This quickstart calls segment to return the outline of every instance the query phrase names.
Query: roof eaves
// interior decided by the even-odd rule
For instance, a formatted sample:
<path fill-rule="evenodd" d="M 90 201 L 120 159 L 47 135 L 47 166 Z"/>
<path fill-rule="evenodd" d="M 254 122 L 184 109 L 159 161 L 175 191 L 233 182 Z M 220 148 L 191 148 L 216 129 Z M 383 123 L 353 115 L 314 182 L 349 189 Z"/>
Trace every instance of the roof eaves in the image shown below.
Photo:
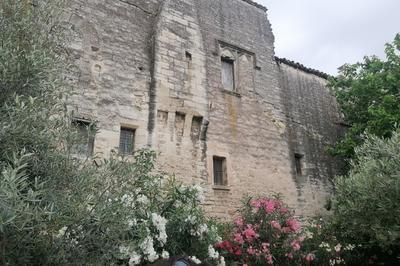
<path fill-rule="evenodd" d="M 255 2 L 251 0 L 241 0 L 243 1 L 262 10 L 266 12 L 268 9 L 264 6 Z"/>
<path fill-rule="evenodd" d="M 322 78 L 327 79 L 331 76 L 321 71 L 315 69 L 309 68 L 300 63 L 284 58 L 275 57 L 275 59 L 278 63 L 282 63 L 290 66 L 308 73 L 318 76 Z"/>

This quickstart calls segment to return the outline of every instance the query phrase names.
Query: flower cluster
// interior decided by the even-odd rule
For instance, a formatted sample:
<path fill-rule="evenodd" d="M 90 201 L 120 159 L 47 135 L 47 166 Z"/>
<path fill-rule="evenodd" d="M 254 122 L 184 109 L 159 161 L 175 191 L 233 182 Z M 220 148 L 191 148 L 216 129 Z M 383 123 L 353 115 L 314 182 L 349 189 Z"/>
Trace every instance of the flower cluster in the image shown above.
<path fill-rule="evenodd" d="M 302 252 L 302 243 L 305 239 L 301 230 L 301 223 L 295 218 L 290 210 L 282 201 L 277 198 L 258 198 L 248 200 L 240 216 L 234 222 L 232 235 L 229 239 L 214 245 L 227 259 L 241 263 L 244 265 L 263 265 L 284 264 L 288 262 L 302 262 L 310 263 L 315 260 L 315 254 Z"/>

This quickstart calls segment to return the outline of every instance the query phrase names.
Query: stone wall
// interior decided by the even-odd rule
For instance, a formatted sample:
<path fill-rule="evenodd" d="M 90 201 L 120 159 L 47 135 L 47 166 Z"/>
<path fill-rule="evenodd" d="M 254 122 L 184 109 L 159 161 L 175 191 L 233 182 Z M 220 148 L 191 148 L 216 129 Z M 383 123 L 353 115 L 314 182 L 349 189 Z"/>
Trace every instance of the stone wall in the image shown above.
<path fill-rule="evenodd" d="M 136 128 L 135 149 L 149 147 L 159 151 L 159 168 L 173 173 L 187 184 L 201 183 L 206 192 L 207 200 L 204 206 L 209 215 L 221 218 L 231 217 L 245 194 L 282 193 L 289 205 L 299 208 L 301 214 L 310 214 L 320 209 L 329 190 L 328 177 L 335 172 L 336 164 L 324 153 L 324 144 L 335 141 L 337 109 L 334 99 L 325 86 L 325 81 L 316 76 L 283 64 L 277 64 L 274 55 L 274 37 L 264 8 L 248 0 L 90 0 L 86 1 L 74 0 L 69 8 L 68 23 L 76 35 L 70 46 L 71 63 L 75 66 L 68 71 L 68 77 L 78 93 L 70 99 L 70 105 L 78 117 L 98 121 L 99 132 L 95 141 L 95 152 L 102 156 L 108 156 L 112 150 L 118 151 L 119 132 L 121 127 Z M 234 90 L 223 87 L 221 75 L 221 58 L 228 58 L 234 66 Z M 226 159 L 226 185 L 214 185 L 213 174 L 213 156 Z M 303 154 L 304 175 L 298 176 L 294 170 L 294 153 Z"/>
<path fill-rule="evenodd" d="M 283 99 L 286 112 L 288 129 L 288 135 L 294 180 L 296 184 L 299 208 L 303 209 L 308 205 L 320 206 L 324 204 L 325 199 L 332 191 L 330 178 L 341 173 L 342 166 L 341 162 L 331 157 L 327 152 L 327 148 L 331 145 L 337 142 L 339 136 L 344 133 L 344 129 L 341 125 L 341 120 L 339 114 L 339 108 L 333 92 L 327 86 L 326 74 L 320 73 L 310 69 L 298 68 L 298 65 L 286 60 L 277 59 L 281 80 L 281 88 L 286 96 Z M 302 170 L 301 174 L 296 173 L 296 165 L 295 167 L 296 156 L 300 163 Z M 313 212 L 305 212 L 310 215 Z"/>

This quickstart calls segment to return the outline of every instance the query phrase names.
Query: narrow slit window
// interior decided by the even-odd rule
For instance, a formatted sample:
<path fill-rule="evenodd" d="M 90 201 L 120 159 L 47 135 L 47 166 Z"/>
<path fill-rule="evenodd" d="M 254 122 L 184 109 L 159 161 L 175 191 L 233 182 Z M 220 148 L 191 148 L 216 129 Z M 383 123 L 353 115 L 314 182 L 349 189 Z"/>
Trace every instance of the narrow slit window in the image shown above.
<path fill-rule="evenodd" d="M 235 89 L 235 84 L 234 65 L 234 61 L 228 58 L 221 57 L 221 74 L 222 82 L 224 89 L 234 91 Z"/>
<path fill-rule="evenodd" d="M 299 154 L 295 154 L 295 166 L 296 174 L 298 175 L 302 175 L 302 161 L 303 155 Z"/>
<path fill-rule="evenodd" d="M 221 186 L 226 186 L 227 184 L 227 176 L 226 159 L 227 158 L 214 156 L 213 159 L 213 172 L 214 185 Z"/>
<path fill-rule="evenodd" d="M 132 155 L 134 151 L 135 131 L 135 129 L 130 128 L 126 128 L 122 127 L 120 131 L 120 132 L 119 153 L 123 155 Z"/>

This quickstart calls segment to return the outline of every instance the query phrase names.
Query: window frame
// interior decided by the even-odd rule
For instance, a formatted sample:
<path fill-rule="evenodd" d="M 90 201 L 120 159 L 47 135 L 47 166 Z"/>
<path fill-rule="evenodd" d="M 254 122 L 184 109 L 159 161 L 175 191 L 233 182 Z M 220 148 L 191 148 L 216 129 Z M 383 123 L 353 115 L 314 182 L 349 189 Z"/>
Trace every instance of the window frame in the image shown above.
<path fill-rule="evenodd" d="M 236 75 L 235 70 L 236 72 L 235 60 L 232 58 L 224 56 L 221 56 L 221 82 L 224 90 L 230 91 L 232 92 L 236 92 Z M 224 65 L 230 65 L 231 79 L 231 84 L 228 85 L 230 86 L 225 86 L 227 85 L 225 82 L 225 70 Z"/>
<path fill-rule="evenodd" d="M 135 147 L 136 133 L 137 128 L 133 127 L 125 126 L 122 125 L 120 128 L 119 142 L 118 151 L 119 154 L 125 156 L 129 156 L 133 155 L 135 151 Z M 131 138 L 131 145 L 130 150 L 124 148 L 126 147 L 125 143 L 122 142 L 123 132 L 130 132 L 132 137 Z"/>
<path fill-rule="evenodd" d="M 95 126 L 93 122 L 89 120 L 77 118 L 73 118 L 71 123 L 72 123 L 74 127 L 78 130 L 78 134 L 83 138 L 81 139 L 85 138 L 85 141 L 81 143 L 72 146 L 72 154 L 79 156 L 83 156 L 83 155 L 87 157 L 92 156 L 94 153 L 95 138 L 95 134 L 92 134 L 93 130 L 95 130 Z M 85 129 L 85 134 L 83 134 L 83 126 Z M 83 150 L 82 147 L 84 145 L 86 146 Z"/>
<path fill-rule="evenodd" d="M 213 179 L 212 179 L 214 187 L 215 186 L 224 187 L 228 186 L 227 166 L 227 161 L 226 157 L 220 156 L 214 156 L 212 157 L 213 161 L 213 170 L 212 175 L 213 173 Z M 220 168 L 222 169 L 218 171 L 219 173 L 218 180 L 217 177 L 217 171 L 216 162 L 220 163 Z"/>

